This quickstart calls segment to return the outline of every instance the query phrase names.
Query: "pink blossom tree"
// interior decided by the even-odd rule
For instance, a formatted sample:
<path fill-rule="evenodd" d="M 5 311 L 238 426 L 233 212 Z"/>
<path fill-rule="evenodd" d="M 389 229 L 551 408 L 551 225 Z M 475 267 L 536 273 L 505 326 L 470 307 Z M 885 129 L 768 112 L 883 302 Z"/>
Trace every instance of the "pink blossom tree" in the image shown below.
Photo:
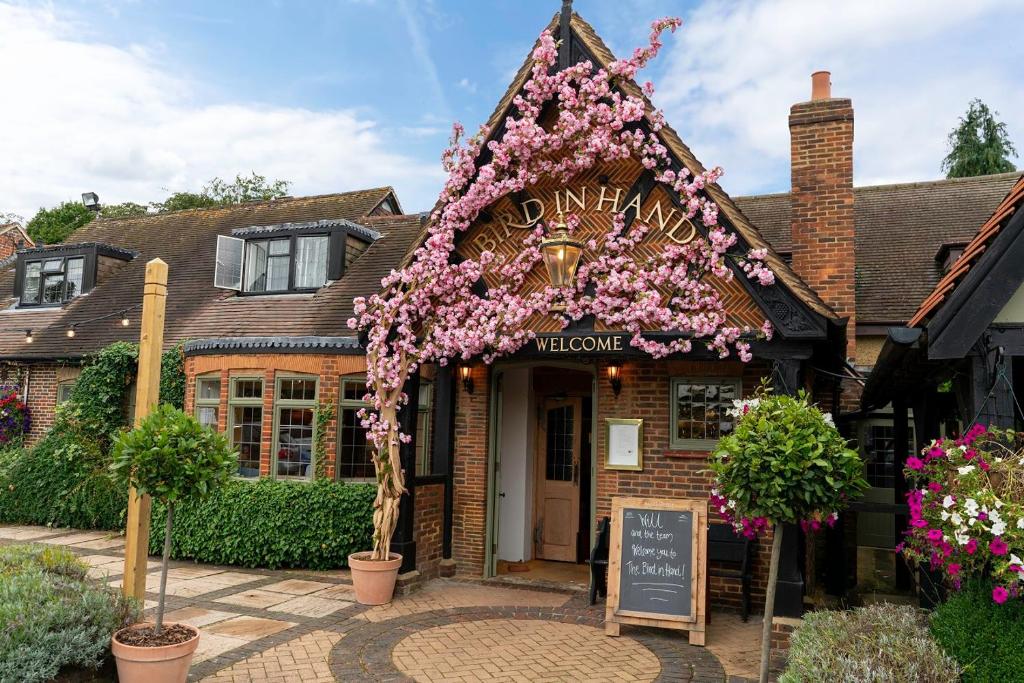
<path fill-rule="evenodd" d="M 399 446 L 412 438 L 399 430 L 398 411 L 410 401 L 402 386 L 423 364 L 482 358 L 486 364 L 520 349 L 536 336 L 528 323 L 537 316 L 554 316 L 563 327 L 590 314 L 608 327 L 631 333 L 631 345 L 657 358 L 690 351 L 696 341 L 724 357 L 735 351 L 743 361 L 749 361 L 751 336 L 771 337 L 772 329 L 767 321 L 757 330 L 732 326 L 715 282 L 730 280 L 733 272 L 726 259 L 735 257 L 746 276 L 766 286 L 775 282 L 761 249 L 738 255 L 730 251 L 738 239 L 718 223 L 718 208 L 703 191 L 721 175 L 720 168 L 694 175 L 685 169 L 673 172 L 668 151 L 657 136 L 665 121 L 660 111 L 649 110 L 643 98 L 625 94 L 615 85 L 632 79 L 660 51 L 662 33 L 680 26 L 678 18 L 655 20 L 648 45 L 598 70 L 589 60 L 555 72 L 559 46 L 547 30 L 540 37 L 530 78 L 514 101 L 501 138 L 488 141 L 486 126 L 466 142 L 458 123 L 442 161 L 449 174 L 424 241 L 405 266 L 383 278 L 379 294 L 356 299 L 350 327 L 367 333 L 367 403 L 361 418 L 377 451 L 374 461 L 379 486 L 374 506 L 373 560 L 387 559 L 405 487 Z M 704 229 L 686 244 L 665 246 L 656 256 L 640 257 L 634 249 L 650 230 L 639 223 L 626 232 L 624 215 L 618 214 L 607 233 L 586 243 L 588 260 L 579 268 L 574 285 L 531 290 L 523 285 L 542 259 L 540 244 L 547 226 L 540 222 L 527 234 L 517 255 L 502 261 L 489 251 L 457 263 L 453 258 L 456 235 L 470 228 L 483 211 L 501 198 L 549 178 L 565 183 L 595 165 L 636 158 L 662 183 L 678 194 L 690 220 L 698 220 Z M 557 106 L 556 120 L 542 124 L 541 114 L 549 102 Z M 669 342 L 643 336 L 652 331 L 675 333 Z M 473 289 L 482 278 L 493 284 L 483 296 Z M 578 229 L 578 216 L 565 218 L 571 233 Z M 491 159 L 480 164 L 485 143 Z M 649 96 L 654 86 L 648 81 L 642 91 Z"/>

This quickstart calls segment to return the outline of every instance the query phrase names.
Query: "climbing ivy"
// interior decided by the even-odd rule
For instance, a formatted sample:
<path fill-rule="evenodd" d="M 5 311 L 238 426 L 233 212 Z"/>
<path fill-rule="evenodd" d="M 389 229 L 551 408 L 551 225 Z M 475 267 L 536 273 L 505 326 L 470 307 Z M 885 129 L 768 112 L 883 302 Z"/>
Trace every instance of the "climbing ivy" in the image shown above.
<path fill-rule="evenodd" d="M 183 346 L 180 344 L 166 351 L 163 355 L 161 361 L 160 403 L 172 405 L 180 410 L 184 408 L 184 404 L 186 381 L 184 369 L 184 359 Z"/>
<path fill-rule="evenodd" d="M 314 458 L 315 480 L 327 479 L 327 430 L 334 413 L 333 401 L 328 399 L 321 402 L 315 412 Z"/>

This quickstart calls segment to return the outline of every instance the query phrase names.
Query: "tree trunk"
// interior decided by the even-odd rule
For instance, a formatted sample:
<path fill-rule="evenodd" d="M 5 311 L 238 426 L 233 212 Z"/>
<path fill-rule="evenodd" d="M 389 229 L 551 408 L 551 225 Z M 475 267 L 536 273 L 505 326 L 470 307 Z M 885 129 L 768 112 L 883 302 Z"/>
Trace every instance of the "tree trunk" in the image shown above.
<path fill-rule="evenodd" d="M 769 673 L 772 624 L 779 560 L 783 530 L 783 524 L 775 524 L 770 563 L 769 575 L 766 593 L 762 633 L 760 679 L 760 683 L 767 683 Z"/>
<path fill-rule="evenodd" d="M 162 633 L 165 604 L 166 585 L 167 579 L 169 559 L 171 548 L 171 536 L 174 507 L 172 503 L 168 502 L 167 509 L 164 546 L 163 550 L 161 574 L 158 603 L 156 617 L 155 633 L 158 635 Z"/>
<path fill-rule="evenodd" d="M 397 415 L 397 410 L 393 405 L 382 408 L 380 418 L 390 426 L 384 452 L 378 454 L 374 461 L 378 481 L 377 494 L 374 504 L 374 544 L 372 560 L 387 560 L 390 556 L 390 544 L 398 522 L 401 495 L 405 492 L 404 481 L 404 473 L 401 467 L 399 433 Z"/>

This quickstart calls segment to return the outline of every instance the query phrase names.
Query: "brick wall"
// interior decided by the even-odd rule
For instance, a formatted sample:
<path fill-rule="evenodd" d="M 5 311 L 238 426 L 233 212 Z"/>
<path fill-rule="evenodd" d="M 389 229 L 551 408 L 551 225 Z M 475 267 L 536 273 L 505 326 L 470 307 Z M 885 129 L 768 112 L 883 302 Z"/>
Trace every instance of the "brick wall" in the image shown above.
<path fill-rule="evenodd" d="M 597 401 L 597 454 L 596 509 L 598 518 L 609 515 L 612 496 L 688 497 L 707 500 L 711 477 L 706 471 L 707 452 L 675 451 L 670 446 L 670 382 L 673 377 L 735 377 L 741 380 L 744 394 L 751 394 L 770 369 L 765 363 L 670 361 L 641 360 L 626 362 L 621 369 L 622 391 L 616 398 L 607 385 L 604 363 L 597 363 L 599 386 Z M 456 409 L 453 553 L 459 574 L 478 576 L 483 575 L 485 554 L 488 439 L 488 368 L 476 366 L 472 369 L 476 390 L 471 396 L 460 388 Z M 607 417 L 644 418 L 643 472 L 610 470 L 604 469 L 606 441 L 605 421 Z M 763 604 L 771 542 L 771 535 L 759 541 L 755 551 L 753 597 L 755 608 Z M 715 578 L 711 581 L 710 600 L 717 607 L 739 608 L 739 582 Z M 720 521 L 712 512 L 712 522 Z"/>
<path fill-rule="evenodd" d="M 847 355 L 855 358 L 855 240 L 853 174 L 854 113 L 851 100 L 827 97 L 793 105 L 790 112 L 792 197 L 792 266 L 802 279 L 842 316 L 850 319 L 847 332 Z"/>
<path fill-rule="evenodd" d="M 443 517 L 444 483 L 417 485 L 415 489 L 415 518 L 416 568 L 424 578 L 433 578 L 438 576 L 442 547 Z"/>
<path fill-rule="evenodd" d="M 0 382 L 7 384 L 19 384 L 24 388 L 27 382 L 28 391 L 27 402 L 32 418 L 30 430 L 26 436 L 26 442 L 31 445 L 39 441 L 54 424 L 58 385 L 64 382 L 72 381 L 80 374 L 81 368 L 77 364 L 57 363 L 33 363 L 27 364 L 5 365 L 0 374 Z"/>

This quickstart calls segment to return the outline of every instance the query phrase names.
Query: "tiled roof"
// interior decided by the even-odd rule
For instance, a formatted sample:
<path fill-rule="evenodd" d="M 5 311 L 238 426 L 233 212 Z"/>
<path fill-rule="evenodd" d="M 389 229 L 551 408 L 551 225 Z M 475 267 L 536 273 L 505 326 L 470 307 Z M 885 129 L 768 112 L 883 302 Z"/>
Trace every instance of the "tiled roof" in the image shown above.
<path fill-rule="evenodd" d="M 879 323 L 902 324 L 910 319 L 942 277 L 941 266 L 934 258 L 943 245 L 968 242 L 1019 178 L 1017 173 L 969 178 L 855 188 L 856 259 L 856 287 L 858 324 Z M 791 252 L 790 211 L 790 194 L 784 193 L 734 198 L 744 213 L 779 253 Z"/>
<path fill-rule="evenodd" d="M 779 279 L 808 307 L 827 318 L 836 319 L 837 315 L 792 269 L 771 247 L 735 202 L 717 184 L 707 185 L 707 192 L 752 249 L 768 248 L 767 262 Z M 490 130 L 496 130 L 506 115 L 515 97 L 522 89 L 529 77 L 533 65 L 532 52 L 539 43 L 539 39 L 522 65 L 488 121 L 487 125 Z M 587 49 L 604 66 L 616 58 L 591 25 L 574 12 L 571 18 L 570 27 Z M 663 143 L 690 171 L 696 174 L 703 172 L 705 168 L 671 126 L 666 123 L 659 133 Z M 644 101 L 648 112 L 654 111 L 654 106 L 633 80 L 618 82 L 623 91 Z M 560 14 L 556 14 L 545 30 L 558 31 Z"/>
<path fill-rule="evenodd" d="M 121 327 L 119 317 L 78 326 L 73 340 L 64 335 L 69 326 L 141 303 L 145 263 L 158 256 L 169 264 L 169 278 L 165 339 L 165 346 L 192 339 L 262 336 L 353 336 L 345 322 L 352 313 L 351 299 L 378 291 L 380 279 L 401 261 L 419 224 L 419 216 L 368 216 L 392 191 L 388 188 L 300 198 L 289 198 L 214 209 L 190 210 L 123 219 L 100 219 L 81 228 L 74 235 L 78 241 L 110 244 L 139 253 L 136 258 L 113 271 L 91 291 L 59 309 L 19 310 L 10 307 L 14 302 L 14 267 L 0 271 L 0 304 L 9 306 L 0 312 L 0 358 L 77 358 L 117 340 L 138 340 L 138 310 L 130 314 L 131 326 Z M 316 293 L 243 296 L 213 287 L 217 235 L 229 235 L 237 228 L 323 220 L 351 220 L 381 235 L 337 282 L 330 283 Z M 33 329 L 34 344 L 24 343 L 25 329 Z"/>
<path fill-rule="evenodd" d="M 334 337 L 312 336 L 273 337 L 259 336 L 253 337 L 218 338 L 189 341 L 184 344 L 184 353 L 190 354 L 217 353 L 227 351 L 265 351 L 269 350 L 303 352 L 329 351 L 334 352 L 354 352 L 363 353 L 356 336 Z"/>
<path fill-rule="evenodd" d="M 996 237 L 1002 228 L 1024 203 L 1024 176 L 1021 176 L 992 214 L 981 226 L 959 257 L 920 306 L 908 323 L 911 328 L 922 323 L 939 307 L 944 299 L 954 290 Z"/>
<path fill-rule="evenodd" d="M 343 227 L 355 234 L 360 235 L 370 242 L 380 237 L 379 233 L 364 226 L 345 219 L 322 219 L 324 220 L 282 223 L 234 229 L 231 234 L 236 237 L 240 237 L 286 230 L 288 231 L 321 230 L 326 228 Z"/>

